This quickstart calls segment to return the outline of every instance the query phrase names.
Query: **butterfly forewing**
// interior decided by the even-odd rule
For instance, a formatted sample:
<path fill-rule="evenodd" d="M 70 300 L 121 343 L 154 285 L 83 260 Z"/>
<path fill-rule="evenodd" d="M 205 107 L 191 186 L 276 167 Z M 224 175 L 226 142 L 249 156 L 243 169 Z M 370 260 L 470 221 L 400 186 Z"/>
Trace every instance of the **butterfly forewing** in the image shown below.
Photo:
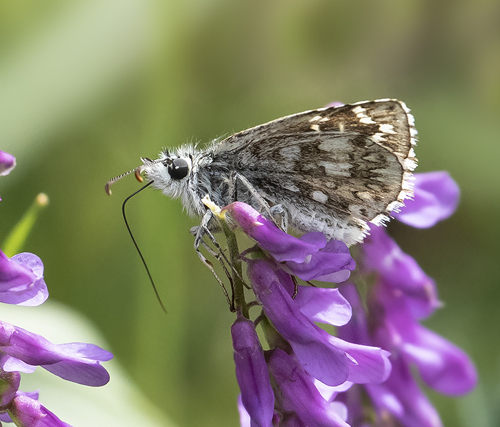
<path fill-rule="evenodd" d="M 393 209 L 397 209 L 406 197 L 411 197 L 411 190 L 408 180 L 416 164 L 412 147 L 415 143 L 416 132 L 413 126 L 413 118 L 404 104 L 395 100 L 380 100 L 314 110 L 285 117 L 235 134 L 222 141 L 214 147 L 213 168 L 226 166 L 244 176 L 251 184 L 271 205 L 281 204 L 288 213 L 290 224 L 302 231 L 318 230 L 351 243 L 362 240 L 366 230 L 366 222 L 381 223 Z M 238 187 L 239 194 L 245 194 L 245 188 Z"/>

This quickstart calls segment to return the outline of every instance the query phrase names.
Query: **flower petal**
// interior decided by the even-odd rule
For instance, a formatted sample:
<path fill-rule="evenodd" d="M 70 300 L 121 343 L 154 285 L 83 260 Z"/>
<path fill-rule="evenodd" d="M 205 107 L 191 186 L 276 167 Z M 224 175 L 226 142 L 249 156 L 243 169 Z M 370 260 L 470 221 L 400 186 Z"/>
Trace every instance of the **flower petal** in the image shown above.
<path fill-rule="evenodd" d="M 237 405 L 239 414 L 240 416 L 240 427 L 251 427 L 251 418 L 242 402 L 241 395 L 241 393 L 238 397 Z"/>
<path fill-rule="evenodd" d="M 455 211 L 459 201 L 460 190 L 456 183 L 447 172 L 441 171 L 423 173 L 415 174 L 414 199 L 405 201 L 405 206 L 397 213 L 393 213 L 393 216 L 405 224 L 418 228 L 428 228 L 433 226 L 438 222 L 451 216 Z"/>
<path fill-rule="evenodd" d="M 290 261 L 301 263 L 310 255 L 325 247 L 327 242 L 326 238 L 323 234 L 318 232 L 308 233 L 300 238 L 292 236 L 277 228 L 275 224 L 265 218 L 258 212 L 250 206 L 241 202 L 236 202 L 229 205 L 222 210 L 231 213 L 231 218 L 242 228 L 243 232 L 257 242 L 261 248 L 267 251 L 279 262 Z"/>
<path fill-rule="evenodd" d="M 29 269 L 10 259 L 0 250 L 0 292 L 2 293 L 31 284 L 36 279 L 36 275 Z"/>
<path fill-rule="evenodd" d="M 380 276 L 384 283 L 393 287 L 393 288 L 404 292 L 406 298 L 409 303 L 409 307 L 415 317 L 421 319 L 429 316 L 437 308 L 441 306 L 437 296 L 437 290 L 434 281 L 426 274 L 412 257 L 404 253 L 396 243 L 386 232 L 382 227 L 373 227 L 368 238 L 363 245 L 364 255 L 364 267 L 369 271 L 376 271 Z"/>
<path fill-rule="evenodd" d="M 0 406 L 3 407 L 9 404 L 15 397 L 19 387 L 21 378 L 21 374 L 18 372 L 6 372 L 0 370 Z"/>
<path fill-rule="evenodd" d="M 24 427 L 71 427 L 70 425 L 62 421 L 54 414 L 46 408 L 38 401 L 24 395 L 19 394 L 14 400 L 9 409 L 9 413 L 14 420 L 16 420 L 16 425 L 20 425 Z"/>
<path fill-rule="evenodd" d="M 267 316 L 277 330 L 289 343 L 305 371 L 322 382 L 330 386 L 338 386 L 347 380 L 355 382 L 379 382 L 384 380 L 390 372 L 390 364 L 388 360 L 388 353 L 379 348 L 349 343 L 330 335 L 310 321 L 300 310 L 299 305 L 295 302 L 281 285 L 278 277 L 274 272 L 272 264 L 264 260 L 248 260 L 248 274 L 257 298 L 261 303 Z"/>
<path fill-rule="evenodd" d="M 336 326 L 341 326 L 346 324 L 350 320 L 352 313 L 351 307 L 349 303 L 336 288 L 318 288 L 314 287 L 300 286 L 295 301 L 302 313 L 313 321 L 330 324 Z"/>
<path fill-rule="evenodd" d="M 280 349 L 273 349 L 269 361 L 269 369 L 276 382 L 279 389 L 280 400 L 279 405 L 286 411 L 294 412 L 303 423 L 309 427 L 323 427 L 328 426 L 337 427 L 350 427 L 321 395 L 314 385 L 311 378 L 306 374 L 297 361 Z"/>
<path fill-rule="evenodd" d="M 32 373 L 36 370 L 36 366 L 30 365 L 14 357 L 4 354 L 1 358 L 0 367 L 5 371 L 9 372 L 13 372 L 18 371 L 24 373 Z"/>
<path fill-rule="evenodd" d="M 30 253 L 22 253 L 14 256 L 10 259 L 0 250 L 0 302 L 26 306 L 36 306 L 41 304 L 48 298 L 48 291 L 45 283 L 43 279 L 43 264 L 39 257 Z"/>
<path fill-rule="evenodd" d="M 340 271 L 353 271 L 356 265 L 350 254 L 349 250 L 344 242 L 332 240 L 327 243 L 325 247 L 307 257 L 304 261 L 299 263 L 291 261 L 286 262 L 286 267 L 295 275 L 305 281 L 312 280 L 322 280 L 327 281 L 332 279 L 331 275 Z M 305 234 L 303 237 L 309 236 Z M 347 274 L 346 280 L 349 276 Z"/>
<path fill-rule="evenodd" d="M 99 360 L 108 360 L 112 357 L 110 353 L 92 344 L 74 343 L 58 345 L 52 343 L 41 336 L 4 322 L 0 321 L 0 350 L 9 355 L 33 366 L 40 366 L 64 379 L 85 385 L 94 386 L 101 386 L 109 382 L 109 375 L 105 368 L 101 366 Z M 86 356 L 95 355 L 96 359 Z"/>
<path fill-rule="evenodd" d="M 331 345 L 326 338 L 328 334 L 309 321 L 305 315 L 301 313 L 297 305 L 280 283 L 278 277 L 274 272 L 272 264 L 265 260 L 260 259 L 256 260 L 247 260 L 248 266 L 248 275 L 257 298 L 261 303 L 267 316 L 281 335 L 289 341 L 297 357 L 306 371 L 311 375 L 328 385 L 335 386 L 341 384 L 346 380 L 348 375 L 347 362 L 347 357 L 344 352 Z"/>
<path fill-rule="evenodd" d="M 381 383 L 387 379 L 391 371 L 391 364 L 389 360 L 390 353 L 378 347 L 369 346 L 351 343 L 338 338 L 334 336 L 329 336 L 329 342 L 336 347 L 345 351 L 349 357 L 349 372 L 348 381 L 356 383 Z"/>
<path fill-rule="evenodd" d="M 9 174 L 12 169 L 16 166 L 16 161 L 15 157 L 8 153 L 4 152 L 0 150 L 0 176 L 4 176 Z"/>
<path fill-rule="evenodd" d="M 270 381 L 264 354 L 259 341 L 253 322 L 245 318 L 238 312 L 238 317 L 232 326 L 231 331 L 233 343 L 237 379 L 241 392 L 241 400 L 252 421 L 252 427 L 272 427 L 272 421 L 274 410 L 274 396 Z"/>
<path fill-rule="evenodd" d="M 63 379 L 83 385 L 97 387 L 102 386 L 108 383 L 110 379 L 109 374 L 105 368 L 96 361 L 76 360 L 67 359 L 60 362 L 46 365 L 40 364 L 41 367 Z"/>
<path fill-rule="evenodd" d="M 441 393 L 452 395 L 460 395 L 471 391 L 477 383 L 477 376 L 475 368 L 466 354 L 460 349 L 443 338 L 420 325 L 420 323 L 412 317 L 407 308 L 404 297 L 384 287 L 379 287 L 377 294 L 378 303 L 383 307 L 384 319 L 376 332 L 379 342 L 386 348 L 397 354 L 401 354 L 405 361 L 416 365 L 421 376 L 428 386 Z"/>
<path fill-rule="evenodd" d="M 405 342 L 402 347 L 402 350 L 409 360 L 415 363 L 423 380 L 428 386 L 441 393 L 455 396 L 462 395 L 471 391 L 475 386 L 477 382 L 477 374 L 474 366 L 467 355 L 459 348 L 440 336 L 429 330 L 416 324 L 411 342 Z"/>
<path fill-rule="evenodd" d="M 387 411 L 395 416 L 404 427 L 442 427 L 438 413 L 420 389 L 414 379 L 407 365 L 401 360 L 397 358 L 393 360 L 393 369 L 391 374 L 387 381 L 382 384 L 369 384 L 365 385 L 368 392 L 376 407 L 381 419 L 384 419 L 388 417 Z"/>

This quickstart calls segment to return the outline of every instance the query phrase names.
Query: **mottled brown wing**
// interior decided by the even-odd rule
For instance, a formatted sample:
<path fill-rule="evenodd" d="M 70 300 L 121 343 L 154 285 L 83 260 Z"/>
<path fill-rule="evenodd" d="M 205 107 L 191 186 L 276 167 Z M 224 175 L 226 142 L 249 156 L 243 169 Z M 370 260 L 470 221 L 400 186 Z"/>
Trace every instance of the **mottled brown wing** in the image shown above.
<path fill-rule="evenodd" d="M 285 117 L 244 131 L 228 137 L 215 147 L 214 163 L 224 164 L 243 175 L 271 203 L 292 206 L 305 213 L 326 212 L 351 223 L 362 222 L 382 223 L 391 211 L 401 206 L 404 199 L 413 195 L 408 180 L 416 164 L 413 148 L 416 142 L 416 132 L 412 117 L 404 103 L 396 100 L 379 100 L 309 111 Z"/>

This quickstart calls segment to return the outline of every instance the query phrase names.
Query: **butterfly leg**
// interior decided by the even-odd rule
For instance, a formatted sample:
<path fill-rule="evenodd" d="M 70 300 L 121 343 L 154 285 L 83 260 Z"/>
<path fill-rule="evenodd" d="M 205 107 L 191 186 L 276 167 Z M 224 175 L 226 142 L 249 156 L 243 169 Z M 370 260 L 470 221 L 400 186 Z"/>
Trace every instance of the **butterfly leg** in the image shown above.
<path fill-rule="evenodd" d="M 286 232 L 288 228 L 288 214 L 281 204 L 276 204 L 278 205 L 275 205 L 270 208 L 270 213 L 274 216 L 272 217 L 276 219 L 279 221 L 281 229 Z"/>
<path fill-rule="evenodd" d="M 267 201 L 262 197 L 251 183 L 242 175 L 238 173 L 234 173 L 234 178 L 240 181 L 247 189 L 253 197 L 260 205 L 262 209 L 270 220 L 279 228 L 280 228 L 273 214 L 272 209 L 269 205 Z"/>
<path fill-rule="evenodd" d="M 224 262 L 224 260 L 229 263 L 222 250 L 222 249 L 207 226 L 213 217 L 212 211 L 207 210 L 200 225 L 192 228 L 191 233 L 195 235 L 194 248 L 199 258 L 202 262 L 212 273 L 221 287 L 222 291 L 225 296 L 231 311 L 234 311 L 234 292 L 232 292 L 233 296 L 230 297 L 224 284 L 215 271 L 213 265 L 203 254 L 200 250 L 200 246 L 204 247 L 210 254 L 219 261 L 230 283 L 232 290 L 234 286 L 231 275 L 228 270 Z M 214 250 L 203 240 L 206 235 L 214 245 L 218 251 L 218 252 Z"/>

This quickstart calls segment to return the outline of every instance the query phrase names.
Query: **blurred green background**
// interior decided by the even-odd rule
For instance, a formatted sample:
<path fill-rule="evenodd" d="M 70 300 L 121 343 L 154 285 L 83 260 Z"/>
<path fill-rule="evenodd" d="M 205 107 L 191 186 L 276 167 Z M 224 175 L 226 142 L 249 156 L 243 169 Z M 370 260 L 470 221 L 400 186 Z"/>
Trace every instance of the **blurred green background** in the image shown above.
<path fill-rule="evenodd" d="M 491 0 L 355 1 L 299 0 L 255 1 L 204 0 L 169 1 L 149 0 L 0 1 L 0 148 L 17 156 L 18 167 L 0 182 L 0 242 L 40 191 L 47 193 L 51 200 L 24 249 L 38 254 L 45 262 L 45 276 L 53 301 L 65 303 L 92 320 L 109 342 L 109 347 L 145 395 L 180 426 L 238 426 L 235 379 L 229 331 L 233 318 L 215 281 L 197 259 L 188 230 L 198 221 L 186 217 L 178 201 L 172 201 L 151 190 L 141 193 L 129 203 L 129 220 L 166 304 L 169 316 L 162 314 L 121 218 L 121 201 L 140 186 L 131 176 L 115 185 L 111 199 L 103 191 L 104 182 L 141 164 L 139 156 L 155 157 L 161 148 L 193 141 L 203 142 L 289 114 L 323 106 L 332 101 L 352 102 L 387 97 L 403 99 L 414 112 L 420 139 L 417 152 L 420 171 L 449 170 L 462 189 L 462 199 L 457 215 L 429 230 L 415 230 L 396 223 L 389 228 L 405 251 L 414 256 L 429 275 L 436 279 L 445 308 L 425 323 L 466 350 L 476 362 L 481 379 L 475 392 L 465 398 L 453 399 L 429 393 L 447 426 L 500 426 L 500 293 L 498 160 L 500 156 L 500 2 Z"/>

